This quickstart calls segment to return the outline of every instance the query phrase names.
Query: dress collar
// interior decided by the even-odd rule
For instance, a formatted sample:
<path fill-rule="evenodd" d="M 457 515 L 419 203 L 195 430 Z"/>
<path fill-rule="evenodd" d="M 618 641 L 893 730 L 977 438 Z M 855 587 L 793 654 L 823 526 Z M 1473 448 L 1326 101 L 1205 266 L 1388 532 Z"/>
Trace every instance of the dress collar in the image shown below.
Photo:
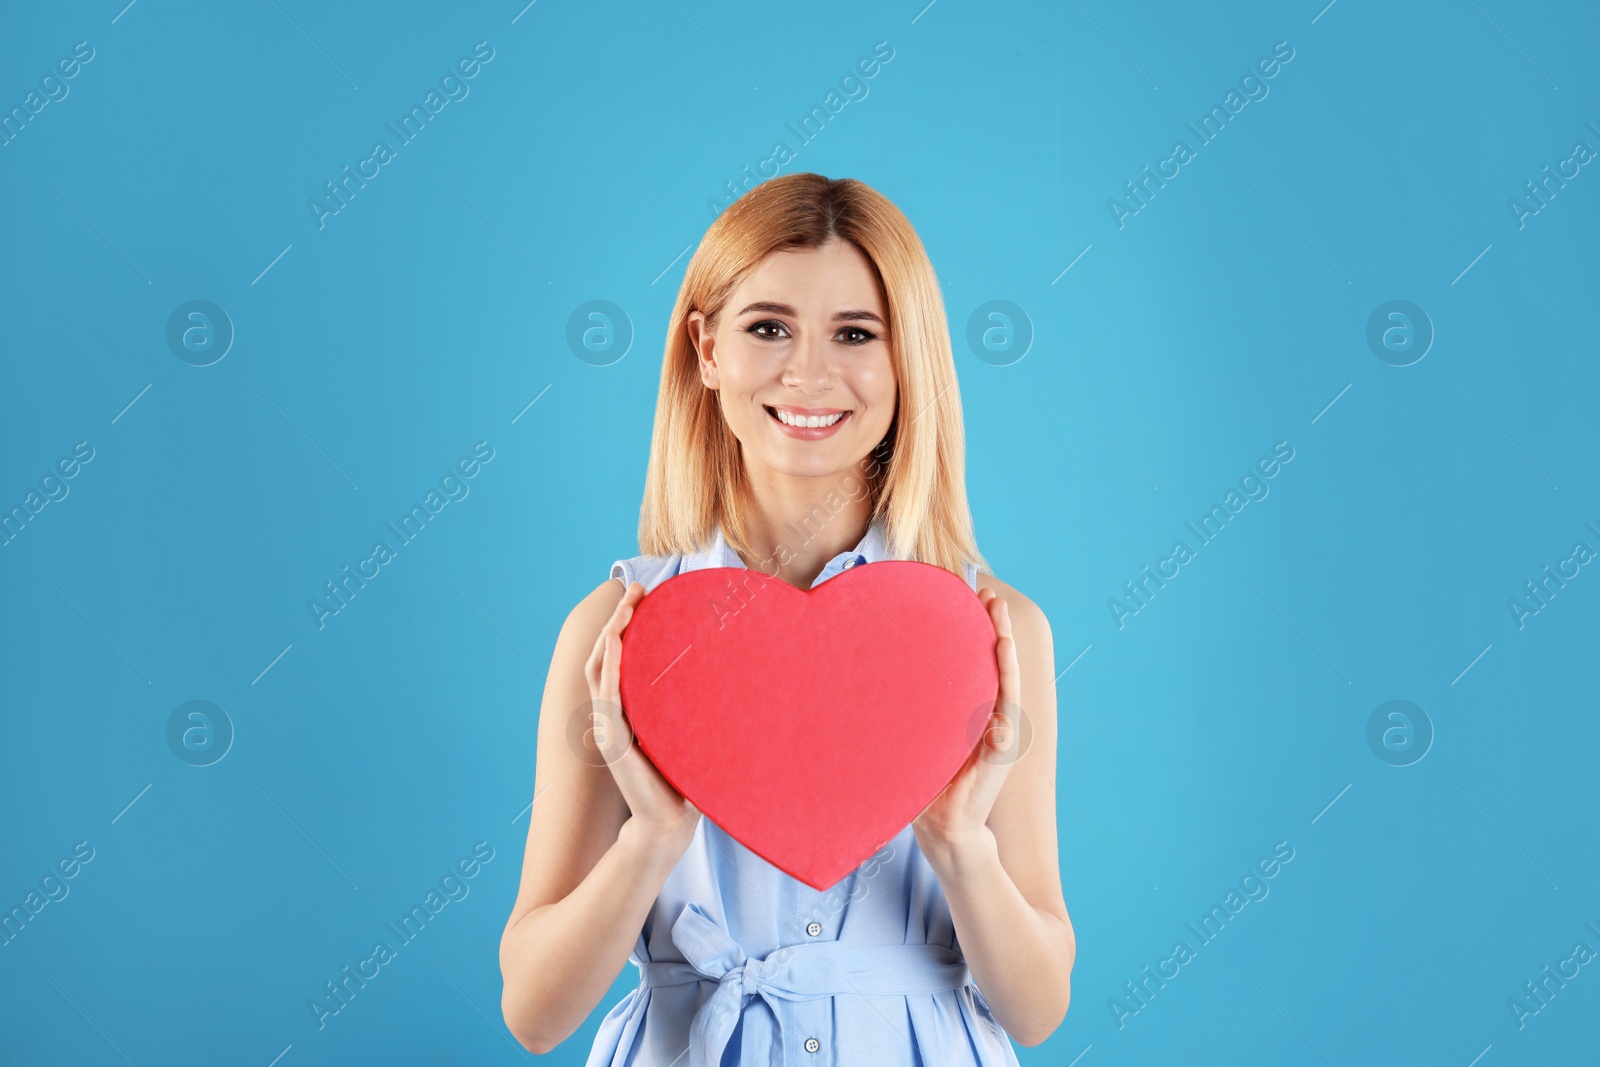
<path fill-rule="evenodd" d="M 873 521 L 855 549 L 838 554 L 827 563 L 813 584 L 812 588 L 853 566 L 880 561 L 889 558 L 887 539 L 880 522 Z M 704 549 L 682 557 L 679 573 L 685 573 L 695 570 L 721 567 L 744 568 L 745 564 L 728 544 L 719 523 L 713 541 Z M 787 542 L 792 548 L 803 542 L 803 537 L 797 536 Z"/>

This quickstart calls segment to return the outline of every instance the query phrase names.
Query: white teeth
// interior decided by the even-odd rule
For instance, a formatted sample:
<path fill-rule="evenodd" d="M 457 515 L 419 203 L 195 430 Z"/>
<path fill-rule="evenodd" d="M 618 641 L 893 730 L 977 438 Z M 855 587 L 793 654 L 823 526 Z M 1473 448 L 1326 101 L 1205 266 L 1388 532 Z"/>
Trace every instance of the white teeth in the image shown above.
<path fill-rule="evenodd" d="M 802 416 L 794 415 L 781 409 L 774 409 L 780 421 L 792 426 L 810 428 L 818 428 L 831 426 L 840 420 L 846 413 L 842 412 L 827 416 Z"/>

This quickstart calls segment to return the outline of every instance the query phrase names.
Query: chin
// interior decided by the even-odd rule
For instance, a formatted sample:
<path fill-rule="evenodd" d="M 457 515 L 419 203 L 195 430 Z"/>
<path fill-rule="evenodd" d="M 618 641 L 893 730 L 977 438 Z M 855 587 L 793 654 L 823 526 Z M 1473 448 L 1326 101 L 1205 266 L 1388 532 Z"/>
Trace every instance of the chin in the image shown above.
<path fill-rule="evenodd" d="M 780 454 L 765 453 L 753 456 L 750 450 L 745 450 L 746 457 L 751 458 L 779 474 L 792 477 L 822 478 L 834 475 L 843 475 L 854 469 L 858 463 L 854 451 L 830 441 L 831 447 L 825 451 L 797 442 L 798 447 L 783 450 Z M 866 458 L 864 450 L 860 458 Z"/>
<path fill-rule="evenodd" d="M 832 457 L 810 456 L 808 457 L 787 457 L 777 458 L 767 465 L 779 473 L 793 477 L 822 478 L 837 474 L 842 475 L 852 466 L 848 461 L 842 462 Z"/>

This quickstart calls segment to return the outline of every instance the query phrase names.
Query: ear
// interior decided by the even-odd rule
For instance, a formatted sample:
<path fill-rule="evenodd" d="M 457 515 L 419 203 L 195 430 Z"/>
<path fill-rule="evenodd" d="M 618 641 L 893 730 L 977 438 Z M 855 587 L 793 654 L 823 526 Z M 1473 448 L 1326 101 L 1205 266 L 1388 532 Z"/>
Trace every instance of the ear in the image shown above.
<path fill-rule="evenodd" d="M 709 327 L 705 314 L 698 309 L 690 313 L 687 324 L 688 331 L 691 341 L 697 352 L 697 364 L 703 384 L 714 391 L 720 385 L 717 365 L 715 361 L 715 342 L 714 333 Z"/>

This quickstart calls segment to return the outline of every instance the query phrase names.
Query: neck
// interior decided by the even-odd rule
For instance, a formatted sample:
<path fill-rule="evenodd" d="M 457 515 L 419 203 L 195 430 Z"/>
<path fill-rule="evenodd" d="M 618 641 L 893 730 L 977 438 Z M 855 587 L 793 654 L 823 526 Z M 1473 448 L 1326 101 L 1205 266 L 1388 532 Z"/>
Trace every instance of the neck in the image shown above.
<path fill-rule="evenodd" d="M 866 482 L 859 472 L 853 470 L 822 477 L 757 476 L 752 471 L 745 511 L 745 533 L 757 558 L 745 560 L 746 565 L 800 588 L 809 589 L 830 559 L 857 546 L 870 526 L 872 508 Z"/>

